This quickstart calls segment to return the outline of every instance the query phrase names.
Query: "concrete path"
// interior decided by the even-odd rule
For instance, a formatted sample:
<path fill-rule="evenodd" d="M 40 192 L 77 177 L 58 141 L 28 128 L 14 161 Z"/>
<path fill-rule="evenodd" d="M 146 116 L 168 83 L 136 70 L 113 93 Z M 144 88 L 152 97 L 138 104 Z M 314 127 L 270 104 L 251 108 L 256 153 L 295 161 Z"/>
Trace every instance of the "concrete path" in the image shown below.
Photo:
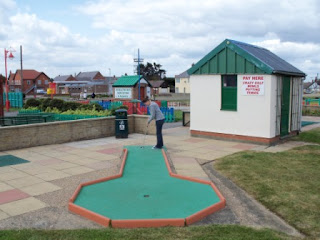
<path fill-rule="evenodd" d="M 119 170 L 121 162 L 120 155 L 124 145 L 142 145 L 144 135 L 138 134 L 130 134 L 128 139 L 117 139 L 113 137 L 30 148 L 5 152 L 1 152 L 0 155 L 10 154 L 31 161 L 28 163 L 0 168 L 0 229 L 25 228 L 55 229 L 100 228 L 100 226 L 88 220 L 68 212 L 67 207 L 68 201 L 78 184 L 87 181 L 116 174 Z M 164 140 L 172 166 L 177 173 L 189 176 L 213 181 L 225 196 L 227 201 L 227 207 L 223 210 L 210 216 L 203 220 L 199 224 L 217 223 L 222 224 L 239 224 L 260 227 L 268 227 L 294 235 L 299 235 L 299 233 L 274 214 L 270 212 L 227 179 L 222 176 L 213 169 L 211 162 L 218 158 L 244 150 L 271 151 L 268 147 L 259 145 L 190 137 L 189 129 L 184 127 L 163 129 Z M 297 142 L 288 142 L 279 146 L 282 150 L 305 144 Z M 147 146 L 156 142 L 155 136 L 147 136 L 146 140 Z M 276 151 L 275 146 L 272 151 Z"/>

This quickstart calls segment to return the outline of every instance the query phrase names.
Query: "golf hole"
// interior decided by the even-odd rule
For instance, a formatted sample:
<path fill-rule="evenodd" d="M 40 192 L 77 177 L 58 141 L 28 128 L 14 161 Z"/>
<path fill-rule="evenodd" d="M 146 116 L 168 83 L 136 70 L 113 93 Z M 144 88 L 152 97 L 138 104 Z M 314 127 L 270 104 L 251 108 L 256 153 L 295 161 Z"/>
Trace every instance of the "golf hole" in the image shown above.
<path fill-rule="evenodd" d="M 145 198 L 148 198 L 150 196 L 148 195 L 144 195 Z"/>

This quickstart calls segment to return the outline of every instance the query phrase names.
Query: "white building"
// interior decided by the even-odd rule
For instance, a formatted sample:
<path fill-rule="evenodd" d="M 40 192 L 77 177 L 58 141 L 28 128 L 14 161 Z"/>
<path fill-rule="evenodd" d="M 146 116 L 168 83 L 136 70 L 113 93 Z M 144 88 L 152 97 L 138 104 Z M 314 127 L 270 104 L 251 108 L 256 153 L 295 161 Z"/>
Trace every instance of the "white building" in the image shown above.
<path fill-rule="evenodd" d="M 302 98 L 304 73 L 266 49 L 244 43 L 226 39 L 197 63 L 189 69 L 191 89 L 191 117 L 190 128 L 192 136 L 202 136 L 253 142 L 265 144 L 272 144 L 287 136 L 297 134 L 301 127 Z"/>

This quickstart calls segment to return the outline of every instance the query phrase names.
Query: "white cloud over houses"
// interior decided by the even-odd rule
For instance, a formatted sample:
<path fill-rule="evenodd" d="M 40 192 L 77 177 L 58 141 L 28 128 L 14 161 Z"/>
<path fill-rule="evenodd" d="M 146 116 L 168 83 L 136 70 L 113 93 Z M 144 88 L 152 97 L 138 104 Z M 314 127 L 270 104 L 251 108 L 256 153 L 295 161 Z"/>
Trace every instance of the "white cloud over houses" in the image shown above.
<path fill-rule="evenodd" d="M 305 72 L 313 78 L 319 70 L 320 61 L 318 57 L 320 53 L 320 19 L 318 15 L 320 4 L 318 0 L 310 0 L 300 1 L 296 0 L 280 1 L 272 0 L 264 1 L 250 0 L 240 1 L 234 0 L 196 1 L 168 0 L 156 1 L 137 0 L 79 1 L 70 11 L 75 11 L 79 17 L 84 16 L 90 20 L 89 28 L 77 33 L 73 32 L 73 27 L 78 23 L 76 18 L 72 24 L 61 21 L 41 18 L 31 9 L 27 12 L 17 8 L 17 4 L 12 0 L 2 0 L 0 6 L 0 28 L 0 47 L 12 46 L 17 50 L 21 44 L 24 50 L 24 67 L 44 71 L 53 77 L 59 74 L 73 74 L 80 71 L 98 70 L 107 75 L 110 67 L 112 74 L 120 75 L 133 72 L 133 59 L 138 47 L 145 61 L 154 61 L 160 63 L 167 71 L 169 76 L 173 76 L 187 69 L 192 63 L 197 61 L 226 38 L 252 43 L 267 48 Z M 19 67 L 19 61 L 17 57 L 10 65 L 12 70 Z M 4 72 L 3 62 L 0 61 L 0 73 Z"/>

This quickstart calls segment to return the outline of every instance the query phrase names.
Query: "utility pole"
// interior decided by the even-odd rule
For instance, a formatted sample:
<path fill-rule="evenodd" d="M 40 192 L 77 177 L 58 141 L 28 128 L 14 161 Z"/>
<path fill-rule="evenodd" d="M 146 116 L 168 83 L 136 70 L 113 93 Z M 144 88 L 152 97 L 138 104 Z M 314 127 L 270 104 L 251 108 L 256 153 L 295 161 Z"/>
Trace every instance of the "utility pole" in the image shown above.
<path fill-rule="evenodd" d="M 138 66 L 138 74 L 139 78 L 138 83 L 138 99 L 141 100 L 140 97 L 140 82 L 141 78 L 140 73 L 140 63 L 144 62 L 142 61 L 144 60 L 140 58 L 140 52 L 138 48 L 138 58 L 136 58 L 135 57 L 134 62 L 137 62 Z"/>
<path fill-rule="evenodd" d="M 20 58 L 21 72 L 21 91 L 23 95 L 24 92 L 24 88 L 23 73 L 23 65 L 22 50 L 22 45 L 20 45 Z"/>

